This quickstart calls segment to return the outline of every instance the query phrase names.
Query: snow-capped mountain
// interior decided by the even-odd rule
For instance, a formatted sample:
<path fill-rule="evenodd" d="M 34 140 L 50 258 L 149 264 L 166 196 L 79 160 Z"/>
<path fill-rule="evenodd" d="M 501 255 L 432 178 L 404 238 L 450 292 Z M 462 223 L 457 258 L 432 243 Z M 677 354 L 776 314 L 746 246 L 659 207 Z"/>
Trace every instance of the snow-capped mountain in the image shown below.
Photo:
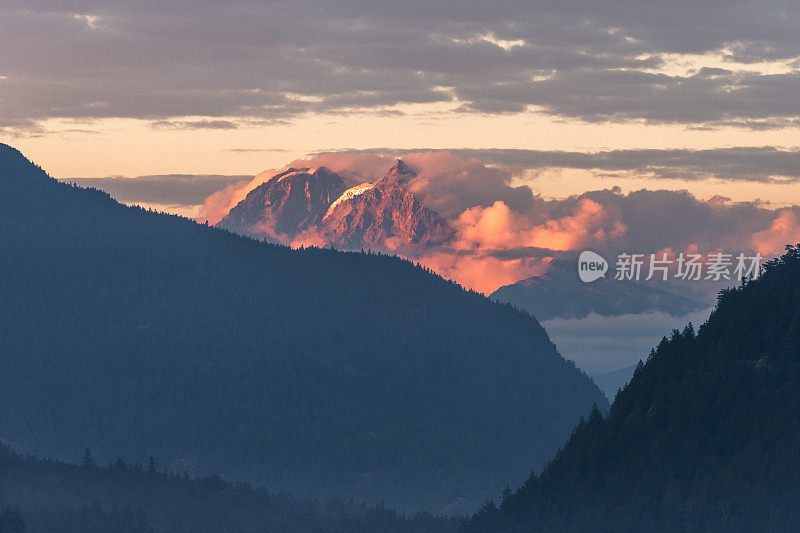
<path fill-rule="evenodd" d="M 347 189 L 347 184 L 341 176 L 321 166 L 317 169 L 304 168 L 300 169 L 291 168 L 284 172 L 276 175 L 252 191 L 219 222 L 218 226 L 243 234 L 260 237 L 274 238 L 279 235 L 292 236 L 319 223 L 329 207 Z"/>
<path fill-rule="evenodd" d="M 416 248 L 431 244 L 440 244 L 452 237 L 452 228 L 438 213 L 426 207 L 406 188 L 408 181 L 416 174 L 399 160 L 384 177 L 371 184 L 363 184 L 348 190 L 330 206 L 320 225 L 326 241 L 344 248 L 378 247 L 401 248 Z"/>
<path fill-rule="evenodd" d="M 375 248 L 394 249 L 411 249 L 443 243 L 451 238 L 453 230 L 444 218 L 422 204 L 408 188 L 408 183 L 417 174 L 399 159 L 385 176 L 373 182 L 354 185 L 343 177 L 323 167 L 316 169 L 291 169 L 275 176 L 249 193 L 218 225 L 238 233 L 285 242 L 301 236 L 318 244 L 328 244 L 347 249 Z"/>

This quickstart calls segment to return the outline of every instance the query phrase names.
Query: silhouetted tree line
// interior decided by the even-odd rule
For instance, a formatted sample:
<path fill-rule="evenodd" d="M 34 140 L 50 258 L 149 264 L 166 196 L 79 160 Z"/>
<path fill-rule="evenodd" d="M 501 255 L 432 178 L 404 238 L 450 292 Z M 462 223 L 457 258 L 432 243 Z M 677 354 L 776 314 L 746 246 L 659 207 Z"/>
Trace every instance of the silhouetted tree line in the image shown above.
<path fill-rule="evenodd" d="M 663 339 L 646 361 L 638 366 L 630 383 L 618 393 L 606 419 L 597 408 L 577 426 L 568 442 L 539 476 L 534 473 L 517 492 L 505 494 L 499 506 L 488 502 L 463 530 L 472 532 L 503 531 L 796 531 L 800 520 L 800 245 L 787 247 L 785 255 L 766 264 L 763 276 L 719 293 L 718 305 L 707 322 L 696 332 L 691 324 Z"/>

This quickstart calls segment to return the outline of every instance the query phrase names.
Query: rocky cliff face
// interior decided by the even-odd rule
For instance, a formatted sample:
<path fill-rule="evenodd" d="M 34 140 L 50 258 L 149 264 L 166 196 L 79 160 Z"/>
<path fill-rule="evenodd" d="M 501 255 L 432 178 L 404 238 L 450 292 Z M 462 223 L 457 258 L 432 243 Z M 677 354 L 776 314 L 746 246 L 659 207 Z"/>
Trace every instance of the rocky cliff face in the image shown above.
<path fill-rule="evenodd" d="M 252 191 L 220 221 L 219 226 L 239 233 L 260 237 L 274 238 L 278 235 L 287 235 L 292 236 L 319 223 L 333 201 L 337 199 L 346 188 L 346 184 L 342 177 L 326 168 L 322 167 L 318 169 L 290 169 L 273 177 Z"/>
<path fill-rule="evenodd" d="M 320 225 L 326 241 L 344 248 L 376 247 L 401 248 L 415 248 L 446 242 L 452 235 L 452 228 L 439 214 L 423 205 L 406 187 L 408 181 L 416 175 L 402 161 L 398 161 L 384 177 L 372 184 L 367 184 L 351 189 L 329 208 Z"/>

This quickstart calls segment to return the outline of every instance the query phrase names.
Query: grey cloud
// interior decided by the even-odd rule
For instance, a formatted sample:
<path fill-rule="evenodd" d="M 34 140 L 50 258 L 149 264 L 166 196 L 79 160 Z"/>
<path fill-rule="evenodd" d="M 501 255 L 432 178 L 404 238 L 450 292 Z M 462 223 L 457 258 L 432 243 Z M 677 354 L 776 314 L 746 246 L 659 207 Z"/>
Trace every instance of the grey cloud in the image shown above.
<path fill-rule="evenodd" d="M 797 128 L 800 124 L 800 119 L 774 118 L 769 119 L 756 119 L 711 121 L 699 126 L 690 126 L 689 129 L 706 130 L 710 130 L 725 127 L 731 127 L 744 128 L 756 131 L 764 131 L 773 129 L 788 128 Z"/>
<path fill-rule="evenodd" d="M 690 321 L 696 327 L 705 322 L 711 312 L 710 308 L 677 318 L 661 312 L 636 315 L 626 315 L 615 317 L 605 317 L 594 314 L 582 319 L 553 319 L 542 323 L 565 358 L 575 361 L 580 368 L 592 374 L 597 374 L 614 370 L 645 360 L 650 350 L 656 346 L 664 334 L 673 329 L 683 329 Z"/>
<path fill-rule="evenodd" d="M 565 168 L 591 170 L 600 174 L 634 172 L 640 177 L 667 178 L 677 178 L 687 180 L 699 180 L 711 177 L 728 180 L 761 182 L 766 183 L 775 182 L 800 181 L 800 149 L 781 149 L 769 146 L 759 147 L 740 147 L 705 149 L 638 149 L 591 152 L 557 151 L 517 149 L 454 149 L 444 150 L 379 148 L 364 150 L 347 150 L 354 153 L 373 153 L 391 156 L 401 156 L 422 152 L 448 152 L 464 158 L 475 158 L 485 163 L 502 165 L 516 169 L 540 170 L 550 168 Z"/>
<path fill-rule="evenodd" d="M 650 190 L 640 190 L 625 194 L 606 190 L 589 192 L 574 198 L 554 202 L 559 210 L 569 209 L 582 198 L 589 198 L 601 204 L 607 209 L 616 209 L 627 228 L 622 244 L 608 246 L 610 252 L 631 251 L 646 253 L 653 253 L 668 247 L 680 252 L 691 245 L 697 245 L 703 250 L 713 250 L 718 247 L 727 250 L 737 251 L 750 250 L 752 234 L 768 229 L 776 216 L 775 210 L 750 202 L 735 203 L 724 207 L 715 207 L 699 200 L 686 191 Z M 800 214 L 800 209 L 794 207 L 795 212 Z"/>
<path fill-rule="evenodd" d="M 157 122 L 190 116 L 285 120 L 302 113 L 320 111 L 385 110 L 397 103 L 446 102 L 451 96 L 437 88 L 449 87 L 464 104 L 464 112 L 513 113 L 534 104 L 552 115 L 588 121 L 643 120 L 721 126 L 729 122 L 759 129 L 792 122 L 800 117 L 799 72 L 773 75 L 733 72 L 729 69 L 705 70 L 686 76 L 667 76 L 644 71 L 659 66 L 661 53 L 701 53 L 724 50 L 730 60 L 751 63 L 767 60 L 795 61 L 800 55 L 800 24 L 794 2 L 720 1 L 639 2 L 634 5 L 623 0 L 589 3 L 544 1 L 503 3 L 438 1 L 415 5 L 385 1 L 324 3 L 303 1 L 269 3 L 196 1 L 192 2 L 58 2 L 45 0 L 18 6 L 0 3 L 0 40 L 4 49 L 15 51 L 0 58 L 0 126 L 30 127 L 32 122 L 51 117 L 86 118 L 133 117 Z M 526 44 L 507 50 L 475 37 L 490 33 L 500 39 L 521 40 Z"/>
<path fill-rule="evenodd" d="M 149 175 L 132 178 L 128 177 L 114 176 L 99 178 L 69 178 L 62 181 L 74 182 L 83 187 L 91 187 L 105 191 L 121 202 L 130 203 L 170 204 L 184 206 L 202 204 L 206 197 L 227 186 L 245 180 L 251 180 L 252 176 L 232 175 L 202 175 L 173 174 L 169 175 Z"/>
<path fill-rule="evenodd" d="M 162 120 L 150 122 L 150 126 L 154 128 L 177 129 L 237 129 L 239 125 L 234 122 L 225 120 L 208 120 L 186 121 Z"/>
<path fill-rule="evenodd" d="M 550 79 L 509 83 L 496 87 L 485 85 L 469 86 L 457 92 L 461 98 L 469 102 L 467 108 L 485 112 L 520 111 L 531 105 L 543 106 L 546 113 L 591 122 L 620 121 L 642 119 L 655 123 L 681 122 L 689 124 L 723 120 L 732 117 L 745 117 L 751 119 L 768 119 L 774 117 L 800 117 L 800 72 L 777 75 L 765 75 L 706 70 L 687 76 L 671 76 L 638 71 L 581 69 L 567 72 L 560 72 Z M 749 125 L 748 121 L 740 121 L 740 125 Z"/>

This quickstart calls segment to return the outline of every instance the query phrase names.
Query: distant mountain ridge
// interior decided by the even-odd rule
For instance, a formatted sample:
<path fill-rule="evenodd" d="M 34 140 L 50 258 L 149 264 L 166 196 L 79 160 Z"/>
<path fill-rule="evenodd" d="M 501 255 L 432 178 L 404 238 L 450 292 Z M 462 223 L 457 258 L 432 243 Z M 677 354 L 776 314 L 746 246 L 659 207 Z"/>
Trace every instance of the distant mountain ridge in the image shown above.
<path fill-rule="evenodd" d="M 437 213 L 423 205 L 406 187 L 407 183 L 415 174 L 404 162 L 398 160 L 385 176 L 371 183 L 350 184 L 341 176 L 323 167 L 316 169 L 290 169 L 273 177 L 252 191 L 219 222 L 218 226 L 241 234 L 276 240 L 300 238 L 315 244 L 333 245 L 343 249 L 412 249 L 446 242 L 452 237 L 453 231 L 448 222 Z"/>
<path fill-rule="evenodd" d="M 591 376 L 593 380 L 604 393 L 609 400 L 613 401 L 618 391 L 622 389 L 630 380 L 635 370 L 637 365 L 633 365 L 598 375 Z"/>
<path fill-rule="evenodd" d="M 445 508 L 466 510 L 548 460 L 581 415 L 607 401 L 591 380 L 559 355 L 543 328 L 533 319 L 507 305 L 492 302 L 407 261 L 381 255 L 316 249 L 297 250 L 244 238 L 179 217 L 121 205 L 105 193 L 58 183 L 12 148 L 0 144 L 0 347 L 0 437 L 21 451 L 72 459 L 90 447 L 99 461 L 153 456 L 176 472 L 217 473 L 303 493 L 383 502 L 404 510 Z"/>
<path fill-rule="evenodd" d="M 691 312 L 710 307 L 711 303 L 693 299 L 672 291 L 673 286 L 665 284 L 665 288 L 630 280 L 618 281 L 609 276 L 587 283 L 581 281 L 577 273 L 577 262 L 569 259 L 557 259 L 552 261 L 546 273 L 539 276 L 534 276 L 500 288 L 489 296 L 493 300 L 509 303 L 530 313 L 539 320 L 548 320 L 554 318 L 583 318 L 593 313 L 603 316 L 614 316 L 662 311 L 674 316 L 683 316 Z"/>

